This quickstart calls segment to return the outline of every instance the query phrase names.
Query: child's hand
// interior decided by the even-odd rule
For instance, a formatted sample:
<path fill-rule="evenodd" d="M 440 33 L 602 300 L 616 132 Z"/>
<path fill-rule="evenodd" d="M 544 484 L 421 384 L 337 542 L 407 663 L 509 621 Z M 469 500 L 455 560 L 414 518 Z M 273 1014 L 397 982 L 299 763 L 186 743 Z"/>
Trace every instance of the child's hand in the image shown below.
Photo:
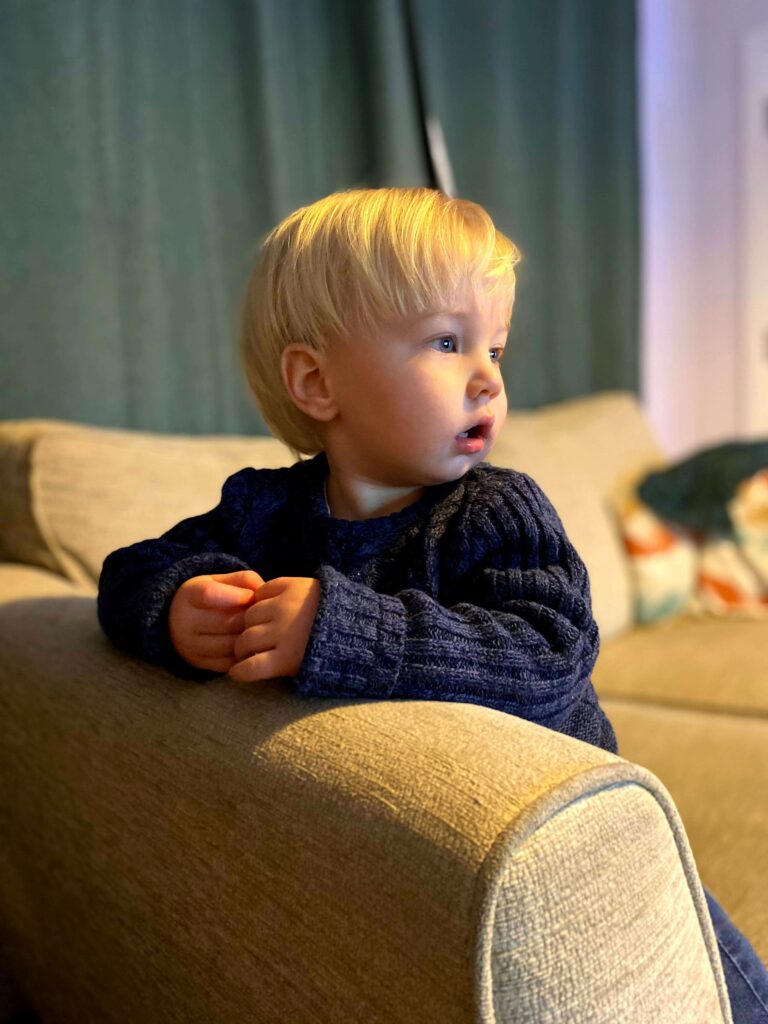
<path fill-rule="evenodd" d="M 248 682 L 298 674 L 320 600 L 321 590 L 320 583 L 316 579 L 300 577 L 280 577 L 265 583 L 254 597 L 253 605 L 245 611 L 245 628 L 234 644 L 234 653 L 238 663 L 229 669 L 229 676 L 239 682 Z"/>
<path fill-rule="evenodd" d="M 172 643 L 178 654 L 193 667 L 224 673 L 239 660 L 234 655 L 235 642 L 244 628 L 245 611 L 264 582 L 259 574 L 250 569 L 228 573 L 196 576 L 185 581 L 177 590 L 170 605 L 168 627 Z"/>

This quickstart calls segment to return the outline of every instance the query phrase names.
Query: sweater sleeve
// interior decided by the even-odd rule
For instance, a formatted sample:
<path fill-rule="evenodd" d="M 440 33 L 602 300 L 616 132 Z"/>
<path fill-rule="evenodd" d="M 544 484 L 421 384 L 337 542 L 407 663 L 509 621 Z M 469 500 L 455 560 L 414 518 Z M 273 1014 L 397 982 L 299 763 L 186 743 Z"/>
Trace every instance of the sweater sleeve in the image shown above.
<path fill-rule="evenodd" d="M 167 623 L 171 600 L 182 583 L 197 575 L 232 572 L 252 567 L 237 555 L 239 537 L 249 506 L 249 470 L 243 470 L 224 481 L 220 503 L 209 512 L 185 519 L 155 539 L 141 541 L 112 552 L 104 561 L 98 584 L 97 613 L 100 625 L 111 641 L 125 652 L 162 667 L 183 678 L 204 682 L 217 677 L 220 673 L 195 668 L 178 655 L 170 640 Z"/>
<path fill-rule="evenodd" d="M 495 477 L 474 529 L 488 537 L 478 561 L 462 574 L 456 588 L 462 599 L 445 606 L 421 590 L 407 588 L 394 595 L 381 594 L 324 564 L 318 574 L 323 594 L 297 682 L 302 695 L 441 700 L 476 703 L 508 712 L 615 752 L 615 735 L 597 700 L 590 677 L 599 649 L 598 628 L 592 616 L 588 571 L 568 539 L 555 510 L 535 483 L 522 473 Z"/>

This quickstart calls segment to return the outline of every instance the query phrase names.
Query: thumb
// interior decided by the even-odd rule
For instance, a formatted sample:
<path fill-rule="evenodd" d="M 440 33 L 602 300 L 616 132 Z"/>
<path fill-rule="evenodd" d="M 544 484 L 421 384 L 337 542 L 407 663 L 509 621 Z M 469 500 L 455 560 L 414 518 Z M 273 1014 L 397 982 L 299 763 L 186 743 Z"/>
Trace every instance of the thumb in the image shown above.
<path fill-rule="evenodd" d="M 224 583 L 231 586 L 240 587 L 254 591 L 258 589 L 264 584 L 264 580 L 258 573 L 253 570 L 242 570 L 233 572 L 217 574 L 210 574 L 210 578 L 215 581 Z"/>
<path fill-rule="evenodd" d="M 250 605 L 255 593 L 263 584 L 263 580 L 258 573 L 250 570 L 245 570 L 241 572 L 222 574 L 210 574 L 208 579 L 212 582 L 205 588 L 204 606 L 208 608 L 228 608 Z"/>

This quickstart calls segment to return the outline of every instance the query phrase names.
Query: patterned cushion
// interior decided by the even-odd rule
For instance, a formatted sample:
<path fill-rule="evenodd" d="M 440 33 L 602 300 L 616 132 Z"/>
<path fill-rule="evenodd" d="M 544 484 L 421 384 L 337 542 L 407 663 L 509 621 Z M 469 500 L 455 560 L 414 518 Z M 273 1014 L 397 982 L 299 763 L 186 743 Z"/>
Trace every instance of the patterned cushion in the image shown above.
<path fill-rule="evenodd" d="M 768 470 L 762 470 L 741 482 L 727 508 L 736 539 L 703 535 L 661 518 L 634 494 L 620 504 L 620 525 L 625 548 L 631 564 L 636 619 L 640 623 L 652 623 L 684 613 L 701 616 L 724 615 L 752 618 L 768 616 Z"/>
<path fill-rule="evenodd" d="M 684 532 L 663 521 L 646 505 L 631 494 L 619 506 L 621 531 L 626 552 L 630 561 L 633 590 L 635 620 L 642 625 L 665 619 L 686 611 L 690 608 L 695 588 L 698 555 L 696 545 Z"/>

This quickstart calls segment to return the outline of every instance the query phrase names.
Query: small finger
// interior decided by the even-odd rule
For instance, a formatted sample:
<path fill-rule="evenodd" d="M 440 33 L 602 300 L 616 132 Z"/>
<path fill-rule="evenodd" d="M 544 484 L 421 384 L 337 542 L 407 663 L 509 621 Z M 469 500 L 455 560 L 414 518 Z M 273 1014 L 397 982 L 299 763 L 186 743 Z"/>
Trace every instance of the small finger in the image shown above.
<path fill-rule="evenodd" d="M 265 626 L 253 626 L 247 628 L 234 639 L 233 650 L 235 658 L 241 660 L 255 654 L 263 653 L 275 649 L 275 631 Z"/>
<path fill-rule="evenodd" d="M 266 582 L 254 593 L 254 602 L 260 602 L 269 599 L 273 599 L 283 593 L 286 588 L 286 578 L 282 577 L 277 577 Z"/>
<path fill-rule="evenodd" d="M 221 584 L 251 591 L 253 593 L 262 587 L 265 581 L 261 575 L 253 570 L 242 570 L 231 573 L 224 573 L 210 574 L 210 579 Z"/>
<path fill-rule="evenodd" d="M 217 672 L 222 674 L 227 673 L 234 663 L 234 658 L 217 658 L 213 657 L 205 658 L 201 657 L 195 659 L 197 667 L 210 671 Z"/>
<path fill-rule="evenodd" d="M 268 622 L 274 619 L 274 609 L 275 599 L 268 599 L 264 601 L 258 601 L 253 604 L 242 612 L 244 628 L 255 625 Z"/>
<path fill-rule="evenodd" d="M 240 608 L 229 611 L 222 609 L 201 608 L 193 607 L 187 613 L 188 627 L 192 634 L 197 636 L 232 635 L 241 632 L 245 625 L 245 609 Z"/>
<path fill-rule="evenodd" d="M 232 659 L 236 656 L 234 651 L 236 638 L 234 635 L 199 635 L 190 641 L 189 648 L 192 653 L 200 657 L 211 657 L 220 658 L 225 656 Z"/>
<path fill-rule="evenodd" d="M 240 608 L 233 611 L 219 610 L 209 610 L 196 620 L 196 633 L 201 636 L 216 635 L 238 635 L 246 627 L 245 612 Z"/>
<path fill-rule="evenodd" d="M 191 601 L 193 607 L 205 609 L 237 609 L 250 604 L 254 596 L 254 591 L 250 589 L 216 581 L 212 576 L 194 591 Z"/>
<path fill-rule="evenodd" d="M 274 649 L 273 650 L 257 653 L 233 665 L 228 671 L 229 676 L 237 682 L 245 683 L 270 679 L 279 674 L 274 668 L 275 664 Z"/>

